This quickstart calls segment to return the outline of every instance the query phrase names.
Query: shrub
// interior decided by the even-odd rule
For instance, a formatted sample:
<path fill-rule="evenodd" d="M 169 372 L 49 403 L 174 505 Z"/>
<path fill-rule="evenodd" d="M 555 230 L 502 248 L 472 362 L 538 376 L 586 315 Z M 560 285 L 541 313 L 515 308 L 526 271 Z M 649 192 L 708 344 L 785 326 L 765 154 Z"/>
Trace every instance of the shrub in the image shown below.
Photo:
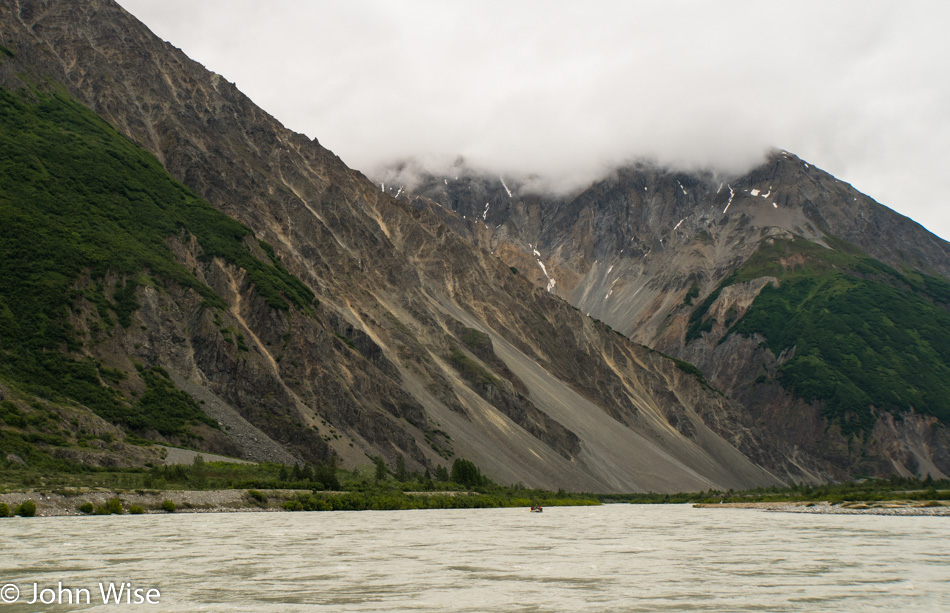
<path fill-rule="evenodd" d="M 164 499 L 161 505 L 162 510 L 168 513 L 174 513 L 176 509 L 176 505 L 173 501 L 169 499 Z"/>
<path fill-rule="evenodd" d="M 289 500 L 284 503 L 283 508 L 287 511 L 295 512 L 304 510 L 304 507 L 301 501 L 296 499 L 294 500 Z"/>
<path fill-rule="evenodd" d="M 34 517 L 36 513 L 37 508 L 35 502 L 31 500 L 27 500 L 21 503 L 17 509 L 16 514 L 22 517 Z"/>
<path fill-rule="evenodd" d="M 252 489 L 247 492 L 248 496 L 254 501 L 261 504 L 265 504 L 269 501 L 266 495 L 257 490 Z"/>
<path fill-rule="evenodd" d="M 9 506 L 5 503 L 0 503 L 0 518 L 9 517 L 11 513 L 10 510 Z"/>
<path fill-rule="evenodd" d="M 109 499 L 106 503 L 105 508 L 108 514 L 118 514 L 120 515 L 124 513 L 124 510 L 121 501 L 118 497 L 114 497 Z"/>
<path fill-rule="evenodd" d="M 90 502 L 86 502 L 79 506 L 79 511 L 85 514 L 89 514 L 93 513 L 94 509 L 94 505 Z"/>
<path fill-rule="evenodd" d="M 141 506 L 137 505 L 131 505 L 127 511 L 131 514 L 143 514 L 145 513 L 145 509 Z"/>

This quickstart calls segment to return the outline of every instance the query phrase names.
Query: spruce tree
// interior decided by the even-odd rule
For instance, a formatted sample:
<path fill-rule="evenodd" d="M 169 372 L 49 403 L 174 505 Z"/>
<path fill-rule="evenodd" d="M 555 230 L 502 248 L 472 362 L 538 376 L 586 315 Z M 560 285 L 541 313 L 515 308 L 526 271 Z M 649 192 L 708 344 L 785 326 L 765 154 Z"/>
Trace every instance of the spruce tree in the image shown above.
<path fill-rule="evenodd" d="M 381 456 L 377 456 L 375 460 L 375 481 L 377 482 L 381 481 L 385 479 L 388 472 L 385 461 Z"/>
<path fill-rule="evenodd" d="M 398 454 L 396 461 L 396 465 L 395 476 L 396 480 L 400 482 L 404 482 L 408 480 L 408 477 L 405 464 L 405 460 L 401 454 Z"/>

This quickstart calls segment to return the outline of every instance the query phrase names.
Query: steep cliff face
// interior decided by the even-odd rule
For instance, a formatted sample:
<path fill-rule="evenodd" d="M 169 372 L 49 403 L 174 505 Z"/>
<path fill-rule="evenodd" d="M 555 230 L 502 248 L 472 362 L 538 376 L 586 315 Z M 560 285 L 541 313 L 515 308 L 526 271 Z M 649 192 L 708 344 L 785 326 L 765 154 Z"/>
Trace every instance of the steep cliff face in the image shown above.
<path fill-rule="evenodd" d="M 493 479 L 536 486 L 615 491 L 727 488 L 776 483 L 779 478 L 749 459 L 750 455 L 794 477 L 776 450 L 755 440 L 735 406 L 671 360 L 617 335 L 511 270 L 506 262 L 473 244 L 464 228 L 430 211 L 392 198 L 315 142 L 287 130 L 228 83 L 159 40 L 112 1 L 23 0 L 0 5 L 0 43 L 11 52 L 0 65 L 0 84 L 10 91 L 51 80 L 154 155 L 167 171 L 203 199 L 251 229 L 235 262 L 208 256 L 209 245 L 187 232 L 164 236 L 177 261 L 221 301 L 209 310 L 180 283 L 136 287 L 129 324 L 106 338 L 89 335 L 69 358 L 92 357 L 122 372 L 160 367 L 219 423 L 226 435 L 219 443 L 250 457 L 319 459 L 332 452 L 351 465 L 380 454 L 391 462 L 401 455 L 411 469 L 445 463 L 457 455 L 473 460 Z M 246 256 L 284 268 L 314 293 L 311 304 L 290 301 L 287 287 L 271 292 Z"/>
<path fill-rule="evenodd" d="M 438 214 L 542 288 L 633 339 L 697 365 L 709 380 L 744 408 L 742 421 L 763 445 L 781 451 L 765 464 L 814 476 L 921 472 L 940 476 L 950 470 L 945 461 L 947 407 L 940 382 L 949 363 L 943 324 L 947 311 L 946 280 L 950 273 L 950 244 L 788 152 L 776 151 L 759 167 L 739 178 L 672 172 L 644 164 L 627 168 L 579 193 L 566 196 L 539 196 L 524 190 L 518 178 L 483 176 L 460 165 L 446 176 L 428 174 L 409 165 L 396 166 L 378 179 L 393 195 Z M 820 305 L 835 318 L 834 328 L 818 321 Z M 881 440 L 904 437 L 913 443 L 884 445 Z M 937 417 L 935 422 L 916 418 L 916 413 Z M 909 321 L 894 333 L 892 322 Z M 804 365 L 810 359 L 817 365 L 806 373 Z M 869 387 L 881 390 L 873 395 L 861 391 Z M 845 303 L 852 312 L 836 312 Z M 820 347 L 819 338 L 835 340 Z"/>

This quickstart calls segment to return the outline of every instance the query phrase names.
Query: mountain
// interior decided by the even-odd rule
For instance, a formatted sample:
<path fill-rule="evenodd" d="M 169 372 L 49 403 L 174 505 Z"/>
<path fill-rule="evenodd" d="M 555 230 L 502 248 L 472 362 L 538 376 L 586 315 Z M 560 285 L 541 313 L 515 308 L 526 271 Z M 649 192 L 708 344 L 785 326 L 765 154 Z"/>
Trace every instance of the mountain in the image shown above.
<path fill-rule="evenodd" d="M 0 63 L 4 140 L 0 210 L 5 280 L 0 286 L 1 461 L 74 470 L 77 465 L 156 462 L 155 440 L 258 460 L 322 462 L 334 457 L 353 467 L 380 456 L 393 466 L 400 457 L 411 471 L 448 464 L 459 456 L 473 461 L 496 482 L 591 491 L 661 491 L 740 488 L 824 476 L 822 464 L 788 455 L 766 438 L 758 439 L 742 408 L 708 383 L 694 368 L 619 335 L 512 269 L 506 259 L 481 247 L 459 220 L 390 196 L 313 140 L 287 130 L 229 83 L 158 38 L 111 0 L 23 0 L 0 4 Z"/>
<path fill-rule="evenodd" d="M 720 177 L 710 173 L 684 173 L 642 164 L 624 168 L 579 193 L 562 196 L 533 195 L 531 178 L 489 176 L 469 169 L 461 161 L 449 173 L 431 174 L 410 163 L 395 165 L 379 179 L 385 188 L 410 203 L 455 219 L 453 228 L 502 258 L 536 284 L 637 341 L 696 365 L 709 381 L 738 404 L 755 437 L 801 464 L 840 478 L 851 475 L 902 473 L 945 475 L 950 467 L 946 426 L 950 412 L 948 311 L 950 307 L 950 244 L 789 152 L 774 150 L 762 164 L 744 176 Z"/>

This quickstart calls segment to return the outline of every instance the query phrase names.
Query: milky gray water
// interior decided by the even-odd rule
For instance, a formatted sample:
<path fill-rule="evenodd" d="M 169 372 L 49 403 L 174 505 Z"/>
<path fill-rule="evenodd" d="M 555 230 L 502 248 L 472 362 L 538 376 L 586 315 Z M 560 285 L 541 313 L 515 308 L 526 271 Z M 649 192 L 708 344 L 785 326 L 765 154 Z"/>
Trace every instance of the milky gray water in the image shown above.
<path fill-rule="evenodd" d="M 43 518 L 0 520 L 0 590 L 0 596 L 14 596 L 10 583 L 21 590 L 18 604 L 0 604 L 0 613 L 19 611 L 119 610 L 102 605 L 99 583 L 130 583 L 136 589 L 160 591 L 159 604 L 125 605 L 122 610 L 163 611 L 924 611 L 950 611 L 950 518 L 786 514 L 737 509 L 694 509 L 685 505 L 610 505 L 601 507 L 549 508 L 539 515 L 520 509 L 364 512 L 208 514 Z M 34 597 L 34 582 L 49 601 L 61 582 L 64 590 L 89 589 L 91 605 L 23 604 Z"/>

